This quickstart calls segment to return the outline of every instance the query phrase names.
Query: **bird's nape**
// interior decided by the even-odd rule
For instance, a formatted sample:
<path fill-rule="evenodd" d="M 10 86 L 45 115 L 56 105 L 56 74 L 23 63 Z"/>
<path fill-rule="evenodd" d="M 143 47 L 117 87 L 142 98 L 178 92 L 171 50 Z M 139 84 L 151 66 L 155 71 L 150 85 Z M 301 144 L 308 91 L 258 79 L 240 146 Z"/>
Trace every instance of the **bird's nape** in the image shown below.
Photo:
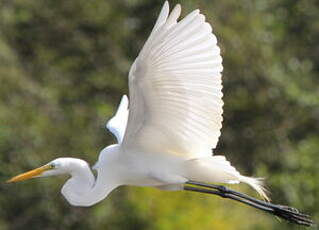
<path fill-rule="evenodd" d="M 96 179 L 88 163 L 82 159 L 66 157 L 61 157 L 63 158 L 58 158 L 41 167 L 32 170 L 18 175 L 8 180 L 7 179 L 7 183 L 18 182 L 34 178 L 61 175 L 65 174 L 70 176 L 62 187 L 61 192 L 62 194 L 71 205 L 78 206 L 91 206 L 98 202 L 102 200 L 114 189 L 119 185 L 116 180 L 112 180 L 113 173 L 111 173 L 100 175 L 99 171 Z"/>
<path fill-rule="evenodd" d="M 237 201 L 255 208 L 269 213 L 279 217 L 293 223 L 309 227 L 314 225 L 313 221 L 309 215 L 301 213 L 295 208 L 283 205 L 274 204 L 272 203 L 256 199 L 245 194 L 235 191 L 224 186 L 217 185 L 204 183 L 195 181 L 188 181 L 184 186 L 184 190 L 189 191 L 202 193 L 216 195 L 225 198 Z"/>

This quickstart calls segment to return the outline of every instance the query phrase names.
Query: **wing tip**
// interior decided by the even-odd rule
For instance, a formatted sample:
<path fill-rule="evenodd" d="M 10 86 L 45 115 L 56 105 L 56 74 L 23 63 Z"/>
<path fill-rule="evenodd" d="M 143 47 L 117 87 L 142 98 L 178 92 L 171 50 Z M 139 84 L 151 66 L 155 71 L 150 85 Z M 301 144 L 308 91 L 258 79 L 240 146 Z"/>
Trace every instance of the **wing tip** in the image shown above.
<path fill-rule="evenodd" d="M 121 109 L 121 111 L 123 107 L 124 108 L 128 109 L 128 102 L 129 104 L 128 96 L 125 94 L 124 94 L 121 99 L 119 107 L 118 111 L 119 110 Z"/>
<path fill-rule="evenodd" d="M 179 3 L 177 4 L 176 4 L 174 8 L 175 8 L 179 11 L 181 11 L 181 4 Z"/>
<path fill-rule="evenodd" d="M 128 96 L 125 94 L 122 96 L 121 103 L 124 102 L 128 103 Z"/>
<path fill-rule="evenodd" d="M 167 16 L 169 12 L 169 2 L 166 0 L 163 5 L 161 10 L 160 15 L 163 11 L 164 14 L 164 11 Z"/>

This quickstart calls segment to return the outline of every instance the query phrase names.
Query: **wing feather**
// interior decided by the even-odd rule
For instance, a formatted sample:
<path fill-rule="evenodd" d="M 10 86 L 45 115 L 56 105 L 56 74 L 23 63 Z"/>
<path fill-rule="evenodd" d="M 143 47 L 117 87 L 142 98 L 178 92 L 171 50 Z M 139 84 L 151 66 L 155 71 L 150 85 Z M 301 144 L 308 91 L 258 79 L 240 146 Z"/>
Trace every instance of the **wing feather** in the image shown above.
<path fill-rule="evenodd" d="M 122 142 L 124 137 L 125 131 L 127 124 L 129 112 L 128 109 L 128 99 L 126 95 L 123 95 L 121 101 L 119 105 L 116 113 L 107 123 L 106 127 L 116 138 L 119 144 L 120 143 Z"/>
<path fill-rule="evenodd" d="M 122 145 L 124 149 L 164 154 L 176 154 L 190 158 L 211 155 L 211 149 L 216 147 L 222 125 L 222 116 L 223 110 L 221 73 L 223 68 L 220 53 L 216 38 L 209 23 L 205 22 L 205 16 L 196 10 L 187 15 L 184 19 L 177 22 L 181 12 L 180 4 L 176 6 L 168 16 L 169 7 L 167 2 L 165 2 L 159 17 L 149 37 L 139 55 L 136 59 L 131 68 L 129 75 L 130 107 L 127 127 Z"/>

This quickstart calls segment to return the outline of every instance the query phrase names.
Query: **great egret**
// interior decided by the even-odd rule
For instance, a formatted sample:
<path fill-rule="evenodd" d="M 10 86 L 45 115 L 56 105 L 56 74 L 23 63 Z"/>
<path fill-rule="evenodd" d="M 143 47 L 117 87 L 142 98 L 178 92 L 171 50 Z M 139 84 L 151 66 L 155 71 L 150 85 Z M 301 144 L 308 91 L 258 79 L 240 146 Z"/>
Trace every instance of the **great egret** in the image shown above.
<path fill-rule="evenodd" d="M 300 213 L 295 209 L 255 199 L 219 185 L 207 184 L 201 182 L 231 184 L 243 182 L 249 185 L 259 193 L 265 200 L 269 200 L 260 179 L 243 176 L 227 161 L 225 157 L 212 155 L 212 150 L 217 144 L 222 124 L 222 88 L 221 73 L 223 68 L 222 60 L 216 38 L 209 23 L 205 22 L 205 17 L 196 9 L 177 23 L 182 9 L 178 3 L 169 15 L 169 5 L 166 0 L 153 29 L 145 44 L 132 66 L 129 73 L 130 105 L 128 109 L 128 98 L 124 95 L 115 116 L 107 124 L 107 128 L 116 136 L 118 143 L 107 147 L 101 151 L 98 161 L 93 168 L 98 171 L 96 179 L 87 162 L 81 159 L 69 158 L 58 158 L 41 167 L 14 177 L 6 182 L 15 182 L 36 177 L 43 177 L 64 174 L 70 174 L 71 178 L 67 180 L 62 189 L 62 194 L 71 205 L 78 206 L 90 206 L 104 199 L 112 190 L 122 185 L 151 186 L 167 190 L 185 190 L 213 194 L 239 201 L 296 223 L 309 226 L 313 223 L 307 215 Z"/>

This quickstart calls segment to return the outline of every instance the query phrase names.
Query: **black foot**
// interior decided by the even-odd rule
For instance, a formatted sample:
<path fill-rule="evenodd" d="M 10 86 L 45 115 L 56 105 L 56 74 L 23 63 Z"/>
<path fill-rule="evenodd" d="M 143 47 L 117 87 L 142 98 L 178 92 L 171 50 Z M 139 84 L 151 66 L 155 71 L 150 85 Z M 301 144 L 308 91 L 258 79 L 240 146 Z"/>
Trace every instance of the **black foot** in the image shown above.
<path fill-rule="evenodd" d="M 185 184 L 189 184 L 184 186 L 184 190 L 204 193 L 217 195 L 224 198 L 232 199 L 253 207 L 259 209 L 277 216 L 290 222 L 301 225 L 308 226 L 313 226 L 314 222 L 312 221 L 310 216 L 299 212 L 296 208 L 291 207 L 282 205 L 272 204 L 272 203 L 256 199 L 249 196 L 236 191 L 230 189 L 224 186 L 215 185 L 192 181 L 190 181 Z"/>

